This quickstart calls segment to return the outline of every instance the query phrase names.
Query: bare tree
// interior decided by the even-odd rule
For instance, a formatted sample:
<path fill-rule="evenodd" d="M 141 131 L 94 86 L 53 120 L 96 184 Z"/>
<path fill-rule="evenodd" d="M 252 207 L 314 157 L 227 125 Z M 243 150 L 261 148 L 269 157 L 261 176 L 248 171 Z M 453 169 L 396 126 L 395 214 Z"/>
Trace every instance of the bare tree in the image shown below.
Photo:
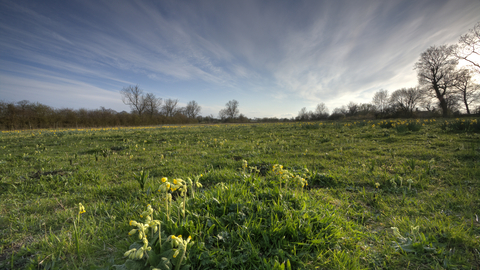
<path fill-rule="evenodd" d="M 357 103 L 353 102 L 349 102 L 349 104 L 347 106 L 348 110 L 347 115 L 349 116 L 353 116 L 357 114 L 358 114 L 359 110 L 359 105 Z"/>
<path fill-rule="evenodd" d="M 331 115 L 330 114 L 329 119 L 334 120 L 340 119 L 345 117 L 347 115 L 348 111 L 347 107 L 344 105 L 340 106 L 342 107 L 336 107 L 333 111 Z"/>
<path fill-rule="evenodd" d="M 219 112 L 219 118 L 222 120 L 226 120 L 228 118 L 227 114 L 226 109 L 221 109 Z"/>
<path fill-rule="evenodd" d="M 296 120 L 301 121 L 309 120 L 309 114 L 306 108 L 307 107 L 303 107 L 299 112 L 296 118 Z"/>
<path fill-rule="evenodd" d="M 238 110 L 239 102 L 235 100 L 230 100 L 232 101 L 227 102 L 224 109 L 220 110 L 219 115 L 220 118 L 224 120 L 224 119 L 229 118 L 233 119 L 238 117 L 239 113 L 239 108 Z"/>
<path fill-rule="evenodd" d="M 144 98 L 145 112 L 151 116 L 159 112 L 160 108 L 161 108 L 162 100 L 161 98 L 157 98 L 153 93 L 147 93 Z"/>
<path fill-rule="evenodd" d="M 185 108 L 185 115 L 189 118 L 195 118 L 200 114 L 201 108 L 196 101 L 190 101 Z"/>
<path fill-rule="evenodd" d="M 412 88 L 404 88 L 394 91 L 391 95 L 390 99 L 390 103 L 393 109 L 406 113 L 412 113 L 419 103 L 422 97 L 422 93 L 418 87 L 414 87 Z"/>
<path fill-rule="evenodd" d="M 318 104 L 317 104 L 316 108 L 313 114 L 315 119 L 325 119 L 329 117 L 328 109 L 324 103 L 320 103 Z"/>
<path fill-rule="evenodd" d="M 458 63 L 458 59 L 453 57 L 453 53 L 454 47 L 443 45 L 438 47 L 432 46 L 422 53 L 419 61 L 414 65 L 417 72 L 419 84 L 427 89 L 428 93 L 437 98 L 444 117 L 448 115 L 448 103 L 447 99 L 453 90 L 454 78 L 454 72 L 455 68 Z"/>
<path fill-rule="evenodd" d="M 455 88 L 457 92 L 465 107 L 467 114 L 471 114 L 469 106 L 473 103 L 479 101 L 480 97 L 480 85 L 473 83 L 472 76 L 472 72 L 467 69 L 462 69 L 458 71 L 456 78 Z"/>
<path fill-rule="evenodd" d="M 162 107 L 162 112 L 165 116 L 169 117 L 173 117 L 177 111 L 178 99 L 166 99 L 163 106 Z"/>
<path fill-rule="evenodd" d="M 366 115 L 375 113 L 377 107 L 372 104 L 368 103 L 363 103 L 359 105 L 358 115 Z"/>
<path fill-rule="evenodd" d="M 145 104 L 144 99 L 143 92 L 142 88 L 141 90 L 137 84 L 136 86 L 132 86 L 124 87 L 120 92 L 122 96 L 122 100 L 124 104 L 129 105 L 132 111 L 133 112 L 138 113 L 140 116 L 145 110 Z"/>
<path fill-rule="evenodd" d="M 461 36 L 457 48 L 456 46 L 455 55 L 458 59 L 464 60 L 470 63 L 476 71 L 476 72 L 480 73 L 480 61 L 479 63 L 480 55 L 480 21 L 474 27 L 474 28 L 469 30 L 469 32 Z"/>
<path fill-rule="evenodd" d="M 374 94 L 372 101 L 372 102 L 380 113 L 384 113 L 389 103 L 389 98 L 388 91 L 383 89 L 380 90 Z"/>

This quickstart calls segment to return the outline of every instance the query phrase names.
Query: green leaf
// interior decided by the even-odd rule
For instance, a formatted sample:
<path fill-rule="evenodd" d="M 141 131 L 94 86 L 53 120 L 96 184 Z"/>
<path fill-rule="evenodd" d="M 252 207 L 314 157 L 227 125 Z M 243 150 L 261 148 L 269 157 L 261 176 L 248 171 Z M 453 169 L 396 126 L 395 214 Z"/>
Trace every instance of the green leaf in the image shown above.
<path fill-rule="evenodd" d="M 325 240 L 323 239 L 311 239 L 313 240 L 308 240 L 313 244 L 321 244 L 325 243 Z"/>
<path fill-rule="evenodd" d="M 158 265 L 160 263 L 161 257 L 158 253 L 157 255 L 153 249 L 151 249 L 151 250 L 147 252 L 149 257 L 148 258 L 148 263 L 151 265 Z"/>
<path fill-rule="evenodd" d="M 173 258 L 174 250 L 172 249 L 170 249 L 164 252 L 159 255 L 161 257 L 168 258 L 166 259 L 171 260 Z"/>
<path fill-rule="evenodd" d="M 162 244 L 160 252 L 164 252 L 167 251 L 172 250 L 173 246 L 172 245 L 172 241 L 170 240 L 171 241 L 166 241 Z"/>
<path fill-rule="evenodd" d="M 207 231 L 207 235 L 211 235 L 214 228 L 215 228 L 215 224 L 213 224 Z"/>
<path fill-rule="evenodd" d="M 172 269 L 172 265 L 169 259 L 168 259 L 164 257 L 163 256 L 160 260 L 159 264 L 155 267 L 160 269 L 163 270 L 170 270 Z"/>
<path fill-rule="evenodd" d="M 183 266 L 182 266 L 180 270 L 189 270 L 191 266 L 192 265 L 187 264 Z"/>

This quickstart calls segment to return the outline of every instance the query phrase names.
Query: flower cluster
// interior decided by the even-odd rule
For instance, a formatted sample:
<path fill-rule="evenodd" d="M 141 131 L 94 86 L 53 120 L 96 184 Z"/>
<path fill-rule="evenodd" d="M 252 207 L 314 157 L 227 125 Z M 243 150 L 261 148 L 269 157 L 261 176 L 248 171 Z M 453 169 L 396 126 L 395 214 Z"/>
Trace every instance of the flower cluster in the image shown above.
<path fill-rule="evenodd" d="M 125 252 L 124 256 L 129 258 L 133 260 L 137 260 L 142 259 L 144 255 L 148 256 L 146 252 L 151 250 L 151 247 L 148 246 L 147 229 L 150 228 L 152 234 L 158 231 L 161 222 L 157 220 L 153 220 L 153 209 L 149 203 L 146 210 L 139 216 L 145 219 L 145 223 L 142 223 L 132 220 L 129 223 L 130 226 L 136 226 L 137 228 L 130 231 L 127 235 L 133 235 L 138 232 L 138 238 L 141 239 L 144 245 L 138 249 L 133 248 Z"/>
<path fill-rule="evenodd" d="M 306 186 L 308 186 L 308 181 L 305 179 L 307 178 L 306 174 L 309 172 L 307 168 L 303 168 L 300 172 L 294 171 L 294 173 L 291 172 L 283 168 L 283 166 L 278 164 L 274 164 L 272 170 L 274 174 L 280 178 L 280 188 L 281 186 L 281 181 L 285 182 L 287 188 L 290 182 L 297 186 L 302 188 L 302 189 Z"/>
<path fill-rule="evenodd" d="M 182 255 L 183 257 L 186 250 L 188 244 L 191 240 L 191 236 L 188 237 L 185 241 L 182 237 L 182 235 L 174 236 L 176 235 L 171 235 L 167 240 L 167 241 L 171 240 L 173 244 L 174 250 L 173 258 L 175 258 L 179 255 L 180 251 L 184 251 Z"/>

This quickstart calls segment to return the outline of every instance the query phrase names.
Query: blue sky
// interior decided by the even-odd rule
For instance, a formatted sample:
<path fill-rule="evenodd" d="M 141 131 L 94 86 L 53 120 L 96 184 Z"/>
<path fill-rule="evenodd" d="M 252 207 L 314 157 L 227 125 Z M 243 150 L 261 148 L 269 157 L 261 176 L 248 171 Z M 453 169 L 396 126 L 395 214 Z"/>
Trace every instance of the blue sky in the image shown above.
<path fill-rule="evenodd" d="M 202 106 L 202 115 L 217 114 L 229 100 L 238 99 L 240 112 L 249 117 L 293 117 L 303 106 L 312 111 L 318 103 L 324 102 L 330 111 L 351 101 L 362 103 L 371 101 L 373 94 L 380 89 L 394 90 L 404 87 L 411 87 L 417 84 L 416 72 L 413 68 L 421 53 L 432 45 L 453 44 L 480 20 L 480 0 L 350 1 L 145 1 L 97 0 L 42 1 L 0 0 L 0 100 L 11 102 L 23 100 L 42 103 L 57 108 L 82 108 L 95 109 L 101 106 L 119 111 L 130 109 L 122 103 L 119 91 L 126 86 L 138 84 L 144 91 L 154 93 L 157 97 L 178 99 L 183 106 L 193 99 Z"/>

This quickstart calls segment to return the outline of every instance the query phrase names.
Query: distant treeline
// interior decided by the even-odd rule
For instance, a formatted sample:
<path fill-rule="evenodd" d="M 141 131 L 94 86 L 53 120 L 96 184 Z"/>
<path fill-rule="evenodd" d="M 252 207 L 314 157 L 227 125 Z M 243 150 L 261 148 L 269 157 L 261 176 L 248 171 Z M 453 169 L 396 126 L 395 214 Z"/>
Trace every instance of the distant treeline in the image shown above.
<path fill-rule="evenodd" d="M 398 114 L 382 113 L 373 109 L 369 106 L 363 105 L 358 105 L 358 109 L 354 109 L 353 102 L 345 107 L 345 111 L 337 112 L 337 109 L 331 114 L 318 110 L 315 112 L 306 112 L 303 108 L 299 116 L 290 118 L 278 118 L 274 117 L 256 118 L 251 119 L 241 114 L 235 117 L 225 118 L 216 118 L 212 115 L 204 116 L 189 117 L 185 115 L 183 110 L 179 109 L 171 116 L 167 116 L 159 112 L 152 114 L 139 114 L 133 111 L 129 113 L 125 111 L 119 112 L 101 107 L 98 109 L 75 109 L 66 108 L 56 109 L 46 105 L 37 102 L 35 103 L 24 100 L 19 102 L 10 102 L 0 101 L 0 130 L 40 129 L 63 128 L 117 127 L 118 126 L 145 126 L 150 125 L 210 123 L 231 123 L 276 122 L 305 121 L 351 119 L 374 119 L 404 117 L 441 117 L 440 111 L 426 112 L 413 112 L 410 114 Z"/>
<path fill-rule="evenodd" d="M 60 128 L 106 127 L 119 126 L 133 126 L 148 125 L 171 124 L 178 124 L 197 123 L 203 121 L 212 121 L 212 119 L 199 116 L 194 118 L 190 118 L 180 112 L 178 112 L 171 116 L 167 116 L 160 114 L 146 114 L 140 115 L 136 113 L 120 112 L 102 107 L 93 110 L 89 109 L 75 109 L 66 108 L 56 109 L 40 103 L 34 103 L 24 100 L 16 103 L 8 103 L 0 100 L 0 129 L 6 130 L 27 129 Z"/>

